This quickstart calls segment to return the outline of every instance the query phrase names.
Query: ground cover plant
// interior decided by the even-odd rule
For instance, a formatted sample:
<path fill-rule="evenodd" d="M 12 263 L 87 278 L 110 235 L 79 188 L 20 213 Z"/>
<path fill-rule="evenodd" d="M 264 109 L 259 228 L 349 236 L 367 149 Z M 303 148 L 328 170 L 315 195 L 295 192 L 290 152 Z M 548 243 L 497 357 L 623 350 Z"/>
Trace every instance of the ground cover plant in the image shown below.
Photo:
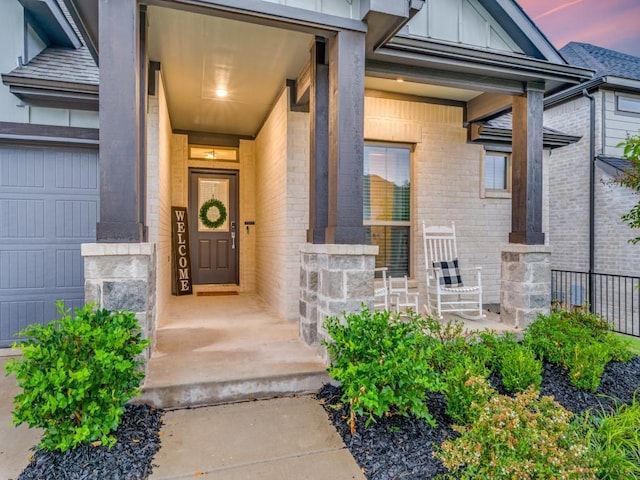
<path fill-rule="evenodd" d="M 32 324 L 19 334 L 28 338 L 13 346 L 22 349 L 22 356 L 7 362 L 7 374 L 15 373 L 17 384 L 23 390 L 14 399 L 13 421 L 18 425 L 24 423 L 43 430 L 43 436 L 38 447 L 45 450 L 67 451 L 83 444 L 114 446 L 116 439 L 112 432 L 118 427 L 126 404 L 139 390 L 144 375 L 141 354 L 149 343 L 141 337 L 136 317 L 132 312 L 113 312 L 88 305 L 72 314 L 59 304 L 60 319 L 46 325 Z"/>
<path fill-rule="evenodd" d="M 606 322 L 581 312 L 565 312 L 550 319 L 545 317 L 525 333 L 525 341 L 519 342 L 512 336 L 503 337 L 491 332 L 464 335 L 460 326 L 454 323 L 441 325 L 431 319 L 411 317 L 404 321 L 421 327 L 427 340 L 416 340 L 416 345 L 428 345 L 425 358 L 432 366 L 437 378 L 432 382 L 436 387 L 425 394 L 425 402 L 435 427 L 411 415 L 395 415 L 392 408 L 380 416 L 364 417 L 358 414 L 354 417 L 339 387 L 326 386 L 319 395 L 334 425 L 369 479 L 385 479 L 476 478 L 481 479 L 518 478 L 639 479 L 640 456 L 638 452 L 637 427 L 640 417 L 635 392 L 640 390 L 640 357 L 628 353 L 623 344 L 610 331 Z M 553 343 L 540 342 L 557 360 L 553 363 L 542 353 L 543 347 L 526 340 L 533 331 L 548 338 L 557 334 Z M 600 353 L 589 357 L 589 366 L 581 362 L 581 351 L 590 348 Z M 371 368 L 385 358 L 371 357 L 368 361 Z M 556 333 L 559 321 L 563 317 L 569 324 Z M 579 379 L 588 379 L 583 383 L 576 380 L 575 370 L 581 372 Z M 356 380 L 352 390 L 357 391 Z"/>

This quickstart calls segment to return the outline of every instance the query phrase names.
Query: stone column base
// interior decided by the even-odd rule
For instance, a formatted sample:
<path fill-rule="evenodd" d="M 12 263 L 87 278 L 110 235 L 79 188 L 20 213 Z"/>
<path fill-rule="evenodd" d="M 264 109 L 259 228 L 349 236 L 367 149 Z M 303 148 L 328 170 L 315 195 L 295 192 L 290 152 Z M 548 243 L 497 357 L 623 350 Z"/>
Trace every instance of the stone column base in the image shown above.
<path fill-rule="evenodd" d="M 501 271 L 501 307 L 500 312 L 501 322 L 520 328 L 524 328 L 541 314 L 549 315 L 551 299 L 551 250 L 549 246 L 541 245 L 506 244 L 501 247 L 502 266 Z"/>
<path fill-rule="evenodd" d="M 322 346 L 322 340 L 328 340 L 328 335 L 322 324 L 328 316 L 340 316 L 343 312 L 360 311 L 363 303 L 369 308 L 373 308 L 375 256 L 378 252 L 378 246 L 362 245 L 317 244 L 303 244 L 301 249 L 300 294 L 300 337 L 309 345 L 316 346 L 321 357 L 328 362 L 327 350 Z"/>
<path fill-rule="evenodd" d="M 155 251 L 155 244 L 149 243 L 94 243 L 81 245 L 81 253 L 84 258 L 85 290 L 85 302 L 94 303 L 109 310 L 128 310 L 136 313 L 143 337 L 152 339 L 155 328 L 155 276 L 156 272 Z M 149 358 L 151 347 L 146 351 L 146 358 Z"/>

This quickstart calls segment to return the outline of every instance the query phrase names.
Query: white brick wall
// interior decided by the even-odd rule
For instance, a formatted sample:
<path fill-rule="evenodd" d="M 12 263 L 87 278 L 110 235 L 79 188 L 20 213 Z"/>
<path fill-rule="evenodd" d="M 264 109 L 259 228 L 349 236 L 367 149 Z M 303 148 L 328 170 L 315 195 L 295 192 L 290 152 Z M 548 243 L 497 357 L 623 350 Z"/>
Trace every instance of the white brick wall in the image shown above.
<path fill-rule="evenodd" d="M 500 245 L 507 242 L 511 224 L 511 199 L 480 198 L 480 174 L 483 146 L 467 144 L 467 131 L 463 127 L 463 112 L 461 108 L 455 107 L 367 97 L 365 101 L 365 140 L 415 143 L 416 147 L 412 159 L 413 230 L 412 235 L 412 277 L 417 281 L 424 300 L 425 276 L 424 254 L 421 235 L 422 219 L 429 225 L 448 225 L 453 220 L 456 224 L 459 257 L 463 268 L 483 267 L 484 303 L 500 303 Z"/>
<path fill-rule="evenodd" d="M 550 244 L 552 248 L 552 269 L 588 271 L 589 253 L 589 101 L 583 97 L 545 111 L 544 122 L 546 126 L 574 135 L 579 135 L 583 138 L 576 144 L 554 150 L 550 158 Z M 620 219 L 639 199 L 631 190 L 612 184 L 611 178 L 600 169 L 596 167 L 595 196 L 595 272 L 602 273 L 636 276 L 640 275 L 640 247 L 627 243 L 628 239 L 637 236 L 638 232 L 630 228 Z M 609 155 L 620 155 L 620 149 L 610 149 L 612 141 L 609 128 L 608 139 L 603 141 L 603 118 L 607 118 L 610 126 L 613 104 L 613 92 L 596 92 L 596 155 L 603 152 Z M 606 111 L 601 110 L 604 97 Z"/>
<path fill-rule="evenodd" d="M 161 74 L 158 72 L 158 95 L 148 99 L 147 136 L 147 219 L 149 242 L 156 243 L 156 313 L 158 318 L 162 319 L 168 298 L 171 294 L 171 230 L 170 219 L 171 197 L 171 143 L 172 131 Z"/>

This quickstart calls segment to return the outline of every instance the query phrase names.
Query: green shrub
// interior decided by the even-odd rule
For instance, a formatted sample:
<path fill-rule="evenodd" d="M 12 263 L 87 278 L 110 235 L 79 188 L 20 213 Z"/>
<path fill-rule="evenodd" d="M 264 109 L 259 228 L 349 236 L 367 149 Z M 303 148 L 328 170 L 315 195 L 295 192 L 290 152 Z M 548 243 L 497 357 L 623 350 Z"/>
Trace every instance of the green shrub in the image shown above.
<path fill-rule="evenodd" d="M 503 385 L 508 392 L 521 392 L 533 385 L 537 389 L 539 388 L 542 380 L 542 362 L 536 358 L 535 354 L 529 349 L 518 344 L 514 344 L 511 348 L 505 350 L 500 361 L 500 371 Z"/>
<path fill-rule="evenodd" d="M 116 441 L 111 433 L 119 424 L 126 402 L 137 393 L 144 374 L 139 357 L 149 342 L 141 339 L 136 318 L 132 312 L 110 312 L 104 309 L 96 310 L 90 305 L 75 311 L 75 317 L 64 311 L 63 304 L 57 304 L 61 318 L 45 326 L 33 324 L 19 334 L 29 338 L 15 346 L 22 349 L 22 358 L 11 360 L 7 365 L 7 373 L 15 373 L 18 386 L 24 390 L 14 398 L 13 422 L 45 429 L 39 448 L 64 451 L 82 444 L 95 441 L 111 447 Z"/>
<path fill-rule="evenodd" d="M 462 434 L 458 438 L 444 442 L 434 455 L 441 460 L 450 473 L 446 478 L 465 479 L 518 480 L 562 478 L 569 480 L 590 480 L 596 478 L 594 464 L 586 441 L 571 422 L 572 414 L 549 397 L 539 398 L 539 392 L 531 388 L 513 398 L 500 395 L 495 396 L 479 409 L 477 421 L 465 428 L 455 427 Z"/>
<path fill-rule="evenodd" d="M 587 426 L 585 436 L 588 441 L 597 466 L 597 477 L 602 480 L 635 480 L 640 479 L 640 401 L 635 397 L 630 405 L 623 404 L 618 406 L 613 412 L 603 411 L 596 415 L 592 412 L 585 414 L 583 426 Z"/>
<path fill-rule="evenodd" d="M 466 425 L 470 424 L 476 420 L 479 407 L 485 404 L 496 392 L 490 385 L 486 377 L 488 373 L 484 366 L 478 363 L 474 363 L 470 358 L 467 358 L 464 363 L 453 367 L 445 376 L 445 385 L 444 390 L 446 402 L 446 412 L 455 424 Z"/>
<path fill-rule="evenodd" d="M 594 343 L 589 344 L 575 344 L 572 356 L 568 362 L 570 380 L 573 385 L 580 390 L 595 392 L 599 387 L 602 375 L 609 359 L 609 351 L 604 344 Z"/>
<path fill-rule="evenodd" d="M 613 334 L 607 321 L 596 315 L 583 310 L 573 311 L 558 310 L 547 316 L 540 316 L 528 326 L 525 332 L 523 343 L 533 351 L 540 359 L 561 365 L 568 368 L 572 383 L 579 389 L 594 391 L 598 388 L 602 374 L 607 364 L 612 360 L 621 361 L 627 361 L 633 356 L 629 346 L 629 342 Z"/>
<path fill-rule="evenodd" d="M 429 362 L 432 347 L 435 341 L 422 334 L 421 323 L 415 314 L 402 321 L 391 317 L 389 312 L 363 310 L 359 313 L 345 314 L 343 322 L 336 317 L 328 317 L 324 325 L 332 341 L 324 342 L 332 360 L 328 370 L 331 376 L 342 383 L 343 392 L 342 401 L 349 402 L 351 411 L 350 420 L 351 430 L 355 432 L 355 415 L 368 415 L 367 424 L 376 417 L 391 414 L 411 414 L 434 424 L 425 402 L 426 391 L 436 391 L 440 388 L 437 378 Z"/>

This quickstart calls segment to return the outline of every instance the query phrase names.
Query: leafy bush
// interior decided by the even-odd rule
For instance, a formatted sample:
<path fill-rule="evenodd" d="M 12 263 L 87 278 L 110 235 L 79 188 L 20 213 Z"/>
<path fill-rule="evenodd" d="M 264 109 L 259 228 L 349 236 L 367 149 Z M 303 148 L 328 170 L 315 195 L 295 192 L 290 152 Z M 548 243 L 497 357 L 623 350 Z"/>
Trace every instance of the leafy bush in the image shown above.
<path fill-rule="evenodd" d="M 14 422 L 45 429 L 39 448 L 64 451 L 82 444 L 95 441 L 110 447 L 117 441 L 110 433 L 119 425 L 125 403 L 137 393 L 144 374 L 139 356 L 149 343 L 141 338 L 135 316 L 130 312 L 110 312 L 104 309 L 94 310 L 91 304 L 75 311 L 75 317 L 64 311 L 64 306 L 60 303 L 58 307 L 61 318 L 44 326 L 35 324 L 28 327 L 19 334 L 29 338 L 16 345 L 22 349 L 23 358 L 11 360 L 7 365 L 7 374 L 14 372 L 18 385 L 24 391 L 15 397 Z"/>
<path fill-rule="evenodd" d="M 350 420 L 351 430 L 355 432 L 355 415 L 368 415 L 367 424 L 376 417 L 391 414 L 411 414 L 430 423 L 435 423 L 425 403 L 426 391 L 437 391 L 440 387 L 435 373 L 430 365 L 429 360 L 435 341 L 422 334 L 422 324 L 415 314 L 403 321 L 391 317 L 388 311 L 370 311 L 365 308 L 359 313 L 345 314 L 343 322 L 336 317 L 328 317 L 324 325 L 332 341 L 324 342 L 333 362 L 327 370 L 331 376 L 342 383 L 343 394 L 342 401 L 349 402 L 351 411 Z"/>
<path fill-rule="evenodd" d="M 458 438 L 444 442 L 434 455 L 439 458 L 450 472 L 446 478 L 465 479 L 489 479 L 494 480 L 509 479 L 543 479 L 558 478 L 580 480 L 596 479 L 595 470 L 586 441 L 571 422 L 572 414 L 548 396 L 539 398 L 539 393 L 531 387 L 523 393 L 517 394 L 515 398 L 499 395 L 493 397 L 479 409 L 477 420 L 467 428 L 455 427 L 462 434 Z"/>
<path fill-rule="evenodd" d="M 445 375 L 445 384 L 444 391 L 446 402 L 446 413 L 450 416 L 454 423 L 465 425 L 472 423 L 476 418 L 477 410 L 473 408 L 484 404 L 495 392 L 486 379 L 489 373 L 483 364 L 475 361 L 467 356 L 463 362 L 451 368 Z"/>
<path fill-rule="evenodd" d="M 630 405 L 623 404 L 618 406 L 614 412 L 603 411 L 596 415 L 592 412 L 585 414 L 583 425 L 587 428 L 585 435 L 588 441 L 597 466 L 597 475 L 600 480 L 636 480 L 640 478 L 640 402 L 635 396 Z"/>
<path fill-rule="evenodd" d="M 557 310 L 547 316 L 541 315 L 527 327 L 524 337 L 524 344 L 532 350 L 540 359 L 561 365 L 569 369 L 569 374 L 574 385 L 579 389 L 595 391 L 598 387 L 602 373 L 607 363 L 613 360 L 620 361 L 627 361 L 633 356 L 628 342 L 612 333 L 611 328 L 607 321 L 598 316 L 582 309 L 577 311 Z"/>
<path fill-rule="evenodd" d="M 539 389 L 542 379 L 542 362 L 538 360 L 533 352 L 529 349 L 518 344 L 513 344 L 512 347 L 504 351 L 500 363 L 500 371 L 503 385 L 508 392 L 521 392 L 532 386 Z"/>
<path fill-rule="evenodd" d="M 595 392 L 599 387 L 602 375 L 609 359 L 609 351 L 604 344 L 593 343 L 584 345 L 580 344 L 575 345 L 573 351 L 573 355 L 568 362 L 570 381 L 578 389 L 591 392 Z"/>

